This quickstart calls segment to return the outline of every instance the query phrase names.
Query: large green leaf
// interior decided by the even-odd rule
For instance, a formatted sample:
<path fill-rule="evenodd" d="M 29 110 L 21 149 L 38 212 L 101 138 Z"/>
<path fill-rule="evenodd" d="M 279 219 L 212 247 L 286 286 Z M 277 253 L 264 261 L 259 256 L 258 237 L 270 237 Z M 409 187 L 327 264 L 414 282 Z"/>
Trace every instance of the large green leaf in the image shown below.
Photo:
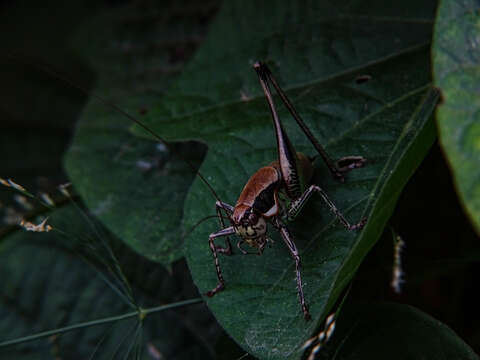
<path fill-rule="evenodd" d="M 351 221 L 357 221 L 363 216 L 370 217 L 366 226 L 360 233 L 347 232 L 333 218 L 320 199 L 312 200 L 291 228 L 301 252 L 306 297 L 314 320 L 306 323 L 301 315 L 294 279 L 294 263 L 278 235 L 271 231 L 276 243 L 261 257 L 236 255 L 219 259 L 228 288 L 207 302 L 220 323 L 244 349 L 260 358 L 297 358 L 299 354 L 296 350 L 312 332 L 353 275 L 366 253 L 379 237 L 403 186 L 421 160 L 434 139 L 433 123 L 427 122 L 438 98 L 430 86 L 429 49 L 434 4 L 411 1 L 395 4 L 373 1 L 357 3 L 337 2 L 335 9 L 329 4 L 278 3 L 273 1 L 260 3 L 230 2 L 225 4 L 210 29 L 210 35 L 160 105 L 156 105 L 151 96 L 144 100 L 148 111 L 142 119 L 159 134 L 169 140 L 198 140 L 208 145 L 208 153 L 200 170 L 222 200 L 233 204 L 250 175 L 276 157 L 275 143 L 268 109 L 251 66 L 256 59 L 266 61 L 318 139 L 335 158 L 347 155 L 364 155 L 368 160 L 367 166 L 349 174 L 345 184 L 334 182 L 320 161 L 314 181 L 325 189 L 332 199 Z M 161 230 L 173 224 L 174 232 L 180 233 L 178 209 L 183 197 L 170 188 L 174 179 L 164 183 L 164 199 L 156 199 L 158 187 L 135 167 L 135 160 L 144 159 L 145 150 L 125 146 L 134 141 L 140 143 L 140 139 L 116 140 L 117 128 L 123 130 L 126 121 L 107 109 L 100 115 L 85 121 L 80 133 L 70 155 L 90 154 L 91 159 L 101 159 L 87 180 L 82 180 L 90 161 L 68 165 L 75 184 L 84 192 L 99 187 L 104 194 L 97 201 L 96 212 L 122 212 L 123 228 L 136 235 L 138 243 L 152 244 L 139 235 L 151 232 L 160 244 Z M 218 229 L 216 220 L 196 228 L 186 243 L 187 258 L 194 280 L 202 293 L 216 286 L 216 274 L 207 241 L 209 233 Z M 214 213 L 214 196 L 197 177 L 190 190 L 184 206 L 184 224 L 187 229 L 203 217 Z M 280 115 L 296 149 L 310 155 L 316 155 L 307 140 L 281 106 Z M 164 210 L 174 214 L 171 224 L 155 224 L 155 218 L 136 215 L 136 208 L 145 206 L 145 196 L 150 196 L 149 207 L 157 201 Z M 152 258 L 164 259 L 160 252 L 177 245 L 172 237 L 158 247 L 140 246 L 136 248 Z M 130 200 L 123 209 L 108 201 L 116 193 L 119 183 Z M 127 168 L 118 173 L 112 173 L 111 167 L 123 162 L 114 157 L 102 155 L 112 146 L 119 157 L 127 156 Z M 139 109 L 137 100 L 114 98 L 123 108 Z M 149 157 L 155 154 L 155 144 L 141 144 L 149 148 Z M 186 166 L 177 174 L 189 177 Z M 105 87 L 100 93 L 115 92 Z M 91 184 L 82 189 L 81 182 Z M 89 200 L 96 196 L 87 193 Z"/>
<path fill-rule="evenodd" d="M 337 321 L 333 338 L 318 355 L 316 359 L 380 359 L 402 360 L 411 359 L 478 359 L 478 357 L 469 346 L 465 343 L 447 326 L 417 309 L 410 306 L 390 303 L 371 305 L 360 305 L 348 307 L 341 314 Z"/>
<path fill-rule="evenodd" d="M 183 234 L 180 230 L 185 195 L 195 175 L 185 162 L 177 157 L 172 158 L 167 150 L 156 142 L 133 137 L 128 130 L 131 124 L 128 119 L 110 107 L 94 99 L 87 108 L 77 129 L 74 141 L 65 159 L 65 167 L 74 185 L 86 203 L 105 224 L 112 231 L 138 252 L 149 258 L 167 265 L 183 256 Z M 212 16 L 216 7 L 215 2 L 171 1 L 151 5 L 134 4 L 98 12 L 78 30 L 78 35 L 73 43 L 76 50 L 91 63 L 99 75 L 96 95 L 102 96 L 135 116 L 147 111 L 157 103 L 206 32 L 206 19 Z M 181 152 L 196 168 L 204 156 L 206 149 L 202 144 L 187 143 L 172 146 L 171 153 Z"/>
<path fill-rule="evenodd" d="M 99 265 L 104 262 L 114 269 L 114 264 L 103 247 L 102 242 L 112 245 L 133 289 L 133 296 L 138 305 L 143 307 L 173 302 L 184 296 L 191 296 L 190 284 L 180 272 L 169 273 L 159 265 L 142 258 L 98 228 L 94 231 L 78 210 L 70 206 L 52 213 L 48 222 L 57 230 L 67 232 L 67 237 L 59 236 L 55 230 L 48 233 L 27 233 L 20 230 L 2 241 L 0 248 L 0 276 L 2 280 L 0 291 L 0 313 L 2 320 L 0 327 L 0 342 L 58 328 L 134 311 L 104 279 L 122 289 L 118 276 L 113 276 Z M 14 347 L 0 348 L 0 359 L 54 359 L 58 358 L 79 359 L 102 359 L 125 358 L 131 344 L 137 341 L 146 360 L 151 358 L 147 348 L 152 348 L 169 358 L 189 359 L 194 358 L 202 359 L 209 356 L 209 344 L 204 340 L 215 337 L 214 325 L 208 325 L 199 331 L 194 321 L 202 318 L 191 314 L 188 323 L 183 322 L 185 314 L 169 311 L 147 316 L 143 324 L 142 337 L 135 338 L 135 329 L 138 324 L 136 316 L 115 324 L 110 323 L 88 327 L 64 334 L 18 345 Z M 196 305 L 192 310 L 200 314 L 205 313 L 204 306 Z M 94 247 L 94 254 L 87 249 Z M 185 338 L 190 339 L 186 345 Z M 90 260 L 85 262 L 82 257 Z"/>
<path fill-rule="evenodd" d="M 478 45 L 480 30 L 480 4 L 476 1 L 471 0 L 463 1 L 455 0 L 451 1 L 440 1 L 435 26 L 433 53 L 434 75 L 435 85 L 442 90 L 442 104 L 437 111 L 437 116 L 439 136 L 454 175 L 455 183 L 460 198 L 477 232 L 480 233 L 480 120 L 479 115 L 480 101 L 478 97 L 480 80 L 480 50 Z"/>
<path fill-rule="evenodd" d="M 149 125 L 169 139 L 200 139 L 209 145 L 209 150 L 201 169 L 224 202 L 234 203 L 249 175 L 275 157 L 275 143 L 268 109 L 251 66 L 253 60 L 260 59 L 267 61 L 306 121 L 333 157 L 348 155 L 364 155 L 368 160 L 368 166 L 350 173 L 345 184 L 335 183 L 320 163 L 315 182 L 324 188 L 349 219 L 356 221 L 363 216 L 370 217 L 365 229 L 358 233 L 347 232 L 333 218 L 320 199 L 314 200 L 291 227 L 301 252 L 305 293 L 314 320 L 306 323 L 301 314 L 294 279 L 294 263 L 280 238 L 272 231 L 276 243 L 261 257 L 236 255 L 220 259 L 226 283 L 226 290 L 207 301 L 219 322 L 244 349 L 260 358 L 298 358 L 296 350 L 310 334 L 352 276 L 366 253 L 379 237 L 403 186 L 434 139 L 433 125 L 427 121 L 436 103 L 437 93 L 430 89 L 429 66 L 430 17 L 433 10 L 422 12 L 417 3 L 385 10 L 381 4 L 363 2 L 361 7 L 309 8 L 307 13 L 301 5 L 281 6 L 265 6 L 230 3 L 224 7 L 213 25 L 208 39 L 160 107 L 148 113 Z M 217 284 L 212 257 L 207 244 L 208 234 L 219 228 L 213 221 L 198 228 L 187 243 L 187 259 L 195 282 L 203 293 Z M 185 207 L 185 218 L 188 225 L 213 211 L 214 199 L 198 178 L 191 189 Z M 295 148 L 310 155 L 315 152 L 282 107 L 281 115 Z M 357 81 L 359 75 L 369 75 L 373 78 L 364 84 Z"/>

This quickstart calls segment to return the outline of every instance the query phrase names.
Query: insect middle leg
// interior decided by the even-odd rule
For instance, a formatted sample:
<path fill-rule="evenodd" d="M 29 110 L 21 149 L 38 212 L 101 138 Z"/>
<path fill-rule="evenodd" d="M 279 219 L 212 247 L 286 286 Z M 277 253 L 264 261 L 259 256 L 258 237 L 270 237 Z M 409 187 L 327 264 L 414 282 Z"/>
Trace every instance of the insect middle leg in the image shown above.
<path fill-rule="evenodd" d="M 281 222 L 277 217 L 274 221 L 274 225 L 279 231 L 293 258 L 294 258 L 296 267 L 296 275 L 297 289 L 302 310 L 305 320 L 310 320 L 311 316 L 309 312 L 308 305 L 306 304 L 303 292 L 303 288 L 300 270 L 301 264 L 300 257 L 298 251 L 291 235 L 286 225 Z"/>
<path fill-rule="evenodd" d="M 366 221 L 366 218 L 362 218 L 358 223 L 354 224 L 350 224 L 341 212 L 337 209 L 335 205 L 328 197 L 325 191 L 316 185 L 311 185 L 299 198 L 295 200 L 291 203 L 289 208 L 287 214 L 288 219 L 293 220 L 298 214 L 314 192 L 318 192 L 322 198 L 327 204 L 330 209 L 340 220 L 347 230 L 354 230 L 361 229 L 364 225 Z"/>

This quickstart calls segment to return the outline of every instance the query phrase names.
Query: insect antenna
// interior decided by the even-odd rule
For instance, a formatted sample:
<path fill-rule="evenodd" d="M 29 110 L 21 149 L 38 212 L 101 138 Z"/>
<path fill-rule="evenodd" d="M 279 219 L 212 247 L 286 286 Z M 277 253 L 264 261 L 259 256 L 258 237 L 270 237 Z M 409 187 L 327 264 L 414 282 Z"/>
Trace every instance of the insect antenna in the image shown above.
<path fill-rule="evenodd" d="M 69 78 L 50 68 L 46 65 L 40 65 L 39 63 L 31 61 L 27 61 L 25 57 L 17 56 L 13 54 L 7 54 L 7 57 L 20 61 L 27 65 L 40 70 L 59 80 L 60 80 L 67 84 L 71 87 L 80 91 L 85 94 L 92 96 L 94 99 L 125 117 L 142 128 L 165 146 L 171 151 L 173 152 L 170 143 L 163 138 L 139 120 L 118 106 L 106 99 L 94 93 L 90 92 L 84 87 L 69 79 Z M 206 179 L 192 163 L 177 153 L 174 154 L 190 167 L 193 172 L 197 174 L 200 179 L 206 185 L 217 201 L 221 201 L 220 197 Z"/>
<path fill-rule="evenodd" d="M 186 231 L 184 236 L 185 238 L 189 237 L 190 234 L 194 232 L 195 229 L 199 226 L 205 221 L 211 219 L 216 219 L 219 217 L 216 215 L 209 215 L 204 217 L 195 223 L 191 228 Z M 222 218 L 224 218 L 223 215 Z M 227 220 L 229 220 L 228 217 Z"/>

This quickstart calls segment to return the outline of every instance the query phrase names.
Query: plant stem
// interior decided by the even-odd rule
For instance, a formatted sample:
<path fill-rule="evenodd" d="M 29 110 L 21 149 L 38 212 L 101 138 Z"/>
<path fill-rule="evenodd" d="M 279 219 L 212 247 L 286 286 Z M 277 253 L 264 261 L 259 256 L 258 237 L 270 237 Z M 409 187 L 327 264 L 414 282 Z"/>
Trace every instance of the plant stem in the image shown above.
<path fill-rule="evenodd" d="M 102 324 L 124 320 L 134 317 L 138 317 L 141 321 L 148 314 L 162 311 L 174 308 L 193 304 L 201 302 L 203 298 L 195 298 L 187 300 L 145 309 L 140 308 L 136 311 L 131 312 L 120 315 L 98 319 L 64 327 L 46 331 L 35 334 L 6 341 L 0 342 L 0 347 L 4 347 L 21 343 L 31 341 L 50 336 L 68 332 L 74 330 L 80 329 Z"/>

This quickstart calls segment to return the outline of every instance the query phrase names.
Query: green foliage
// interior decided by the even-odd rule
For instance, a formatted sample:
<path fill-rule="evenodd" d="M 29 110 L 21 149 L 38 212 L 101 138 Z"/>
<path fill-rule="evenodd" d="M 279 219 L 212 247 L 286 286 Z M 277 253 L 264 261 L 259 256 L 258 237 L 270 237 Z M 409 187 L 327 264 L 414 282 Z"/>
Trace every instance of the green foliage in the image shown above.
<path fill-rule="evenodd" d="M 430 79 L 430 47 L 435 5 L 433 1 L 392 3 L 369 1 L 306 4 L 302 2 L 225 2 L 213 19 L 218 4 L 189 2 L 162 4 L 161 8 L 127 5 L 101 10 L 88 10 L 72 41 L 62 33 L 62 43 L 67 42 L 98 75 L 94 93 L 109 100 L 107 104 L 93 98 L 83 112 L 64 164 L 73 184 L 89 209 L 109 228 L 101 231 L 101 239 L 110 231 L 120 239 L 111 242 L 118 264 L 108 253 L 95 255 L 102 241 L 85 233 L 91 228 L 68 209 L 53 213 L 53 227 L 66 229 L 70 236 L 63 240 L 48 234 L 12 234 L 0 242 L 0 275 L 2 279 L 0 313 L 5 320 L 0 327 L 0 342 L 46 330 L 136 311 L 138 306 L 154 306 L 197 296 L 192 280 L 177 261 L 185 256 L 195 285 L 202 294 L 218 283 L 207 237 L 219 228 L 216 219 L 207 220 L 190 232 L 197 222 L 214 213 L 215 197 L 190 168 L 198 169 L 223 201 L 233 204 L 249 176 L 277 156 L 269 111 L 252 67 L 254 60 L 265 60 L 307 124 L 334 159 L 348 154 L 367 157 L 367 165 L 348 174 L 344 185 L 332 179 L 323 163 L 316 160 L 314 182 L 322 187 L 351 222 L 368 217 L 366 228 L 356 233 L 346 231 L 316 196 L 289 226 L 301 253 L 304 290 L 313 318 L 309 323 L 302 318 L 294 278 L 294 263 L 277 233 L 270 229 L 274 244 L 260 256 L 219 256 L 227 288 L 206 303 L 227 334 L 248 353 L 260 359 L 301 359 L 303 342 L 316 332 L 382 233 L 405 184 L 421 162 L 436 136 L 431 115 L 440 97 Z M 206 307 L 190 307 L 179 314 L 167 312 L 145 319 L 140 338 L 136 320 L 86 328 L 77 332 L 5 349 L 0 357 L 33 358 L 65 357 L 92 358 L 132 357 L 136 345 L 146 359 L 157 348 L 165 358 L 232 358 L 220 348 L 236 349 L 231 343 L 215 345 L 219 333 Z M 446 326 L 411 307 L 387 304 L 358 307 L 346 304 L 340 313 L 336 333 L 319 358 L 401 358 L 408 345 L 409 356 L 477 358 L 468 346 Z M 317 154 L 276 97 L 281 118 L 296 149 L 313 157 Z M 167 150 L 113 107 L 110 103 L 132 114 L 172 144 Z M 68 99 L 54 116 L 75 112 L 80 103 L 69 98 L 72 88 L 57 78 Z M 56 103 L 54 86 L 40 90 L 39 113 Z M 91 71 L 78 86 L 88 88 L 93 81 Z M 452 107 L 448 96 L 438 116 Z M 5 111 L 20 118 L 14 104 Z M 122 287 L 123 291 L 111 291 L 112 284 Z M 10 76 L 8 84 L 14 84 L 18 76 Z M 50 77 L 41 70 L 38 78 Z"/>
<path fill-rule="evenodd" d="M 437 118 L 440 140 L 450 164 L 460 198 L 477 232 L 480 233 L 480 126 L 479 109 L 480 105 L 478 85 L 480 81 L 480 51 L 479 44 L 480 22 L 480 7 L 477 1 L 440 1 L 435 26 L 434 43 L 432 51 L 435 85 L 442 91 L 442 102 L 437 111 Z"/>
<path fill-rule="evenodd" d="M 132 124 L 127 118 L 110 107 L 93 99 L 86 109 L 78 126 L 74 140 L 65 159 L 65 167 L 73 183 L 85 202 L 106 225 L 113 232 L 138 252 L 150 259 L 169 265 L 183 256 L 183 241 L 184 233 L 180 231 L 185 195 L 196 173 L 175 154 L 180 153 L 197 167 L 204 156 L 205 148 L 200 144 L 174 145 L 170 153 L 157 143 L 132 136 L 128 130 Z M 195 42 L 206 30 L 206 24 L 199 22 L 198 17 L 211 14 L 213 4 L 188 2 L 183 6 L 173 2 L 158 8 L 146 9 L 140 7 L 128 6 L 98 13 L 84 24 L 74 42 L 75 47 L 99 72 L 95 94 L 108 98 L 111 103 L 120 105 L 123 110 L 139 117 L 143 111 L 149 111 L 160 99 L 195 47 Z M 134 14 L 144 21 L 131 24 L 128 19 Z M 152 13 L 159 13 L 159 20 L 152 22 L 148 20 Z M 172 16 L 162 16 L 165 11 Z"/>
<path fill-rule="evenodd" d="M 86 222 L 83 215 L 72 205 L 54 212 L 48 220 L 54 230 L 47 233 L 17 232 L 5 239 L 0 246 L 0 276 L 2 280 L 0 314 L 2 321 L 0 325 L 1 342 L 48 330 L 137 311 L 137 306 L 152 306 L 151 296 L 155 295 L 158 301 L 170 302 L 183 294 L 188 296 L 191 290 L 180 281 L 181 277 L 172 275 L 128 249 L 96 224 Z M 203 343 L 182 320 L 181 315 L 171 312 L 148 315 L 142 323 L 138 323 L 138 314 L 122 321 L 81 327 L 76 331 L 43 339 L 39 341 L 23 343 L 13 348 L 4 348 L 0 354 L 0 358 L 28 359 L 33 358 L 49 359 L 64 358 L 82 358 L 109 359 L 116 356 L 134 355 L 136 347 L 142 349 L 144 359 L 150 358 L 145 350 L 147 344 L 168 357 L 204 359 L 208 355 L 208 344 Z M 119 263 L 108 255 L 110 245 L 119 257 Z M 117 265 L 126 270 L 128 283 L 122 280 L 123 274 L 118 272 Z M 180 351 L 186 338 L 191 340 L 190 346 Z M 82 237 L 62 236 L 67 230 L 69 234 L 78 234 Z M 196 306 L 197 313 L 202 307 Z M 197 320 L 205 317 L 200 315 Z"/>
<path fill-rule="evenodd" d="M 368 159 L 368 167 L 350 173 L 345 184 L 335 183 L 321 165 L 316 180 L 353 222 L 367 215 L 369 219 L 364 231 L 357 233 L 346 232 L 333 218 L 320 199 L 313 201 L 292 227 L 302 257 L 305 292 L 314 320 L 308 323 L 302 318 L 294 282 L 294 263 L 280 237 L 273 235 L 276 244 L 261 257 L 235 255 L 221 258 L 227 289 L 207 302 L 221 324 L 237 342 L 250 353 L 262 358 L 298 357 L 296 350 L 310 335 L 349 281 L 366 253 L 378 238 L 393 209 L 398 194 L 433 140 L 433 128 L 425 125 L 436 103 L 436 93 L 429 89 L 429 50 L 430 26 L 413 21 L 408 26 L 383 20 L 355 18 L 359 10 L 339 8 L 333 13 L 324 8 L 310 9 L 308 14 L 286 17 L 297 12 L 293 8 L 277 6 L 268 23 L 257 24 L 255 14 L 265 13 L 269 7 L 237 5 L 233 3 L 224 7 L 211 27 L 210 36 L 162 103 L 161 108 L 151 110 L 146 117 L 150 126 L 169 140 L 194 139 L 208 143 L 209 150 L 200 171 L 206 175 L 222 200 L 233 204 L 249 175 L 275 157 L 275 139 L 272 135 L 270 115 L 250 65 L 252 60 L 261 58 L 267 61 L 303 117 L 333 157 L 361 154 Z M 205 241 L 217 225 L 213 221 L 198 228 L 187 242 L 187 258 L 194 280 L 202 293 L 214 287 L 217 281 L 210 252 Z M 198 178 L 193 185 L 186 202 L 185 217 L 187 225 L 191 225 L 203 215 L 212 213 L 214 199 Z M 315 155 L 308 141 L 282 109 L 285 127 L 297 149 L 309 155 Z M 356 77 L 370 74 L 373 80 L 358 85 Z M 232 24 L 240 24 L 233 38 L 227 28 Z M 378 6 L 379 17 L 386 10 Z M 412 26 L 417 28 L 414 36 L 411 30 Z M 397 42 L 390 41 L 393 33 Z"/>

